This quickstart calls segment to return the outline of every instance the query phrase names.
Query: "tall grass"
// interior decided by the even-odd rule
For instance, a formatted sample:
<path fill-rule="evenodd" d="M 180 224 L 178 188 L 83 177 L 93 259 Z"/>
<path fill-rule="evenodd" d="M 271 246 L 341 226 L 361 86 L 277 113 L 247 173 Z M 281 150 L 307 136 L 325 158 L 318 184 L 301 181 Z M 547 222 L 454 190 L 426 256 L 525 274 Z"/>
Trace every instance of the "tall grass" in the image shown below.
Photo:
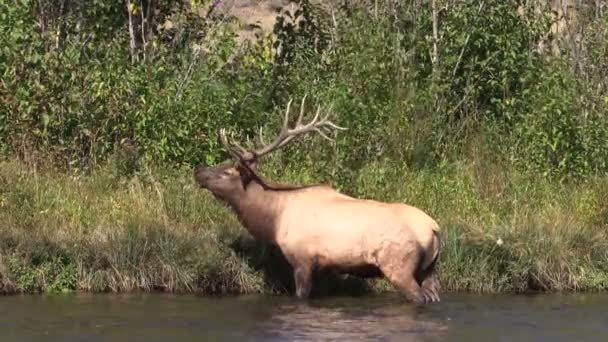
<path fill-rule="evenodd" d="M 48 170 L 36 170 L 20 162 L 3 162 L 0 167 L 0 291 L 7 293 L 20 292 L 89 291 L 156 291 L 213 293 L 277 293 L 292 290 L 290 270 L 277 254 L 266 246 L 255 242 L 240 225 L 232 213 L 206 192 L 195 186 L 189 169 L 173 171 L 147 169 L 140 175 L 129 179 L 117 177 L 111 167 L 101 168 L 89 176 L 77 177 Z M 608 209 L 605 202 L 608 195 L 608 179 L 592 179 L 578 185 L 565 185 L 538 177 L 532 178 L 507 170 L 462 163 L 451 163 L 432 170 L 409 170 L 385 163 L 374 163 L 362 170 L 355 186 L 369 198 L 410 203 L 427 211 L 439 221 L 443 230 L 443 250 L 439 273 L 446 291 L 505 292 L 571 290 L 602 290 L 608 288 Z M 317 291 L 354 292 L 356 280 L 328 275 L 316 285 Z M 275 158 L 262 170 L 269 178 L 302 183 L 313 176 L 300 169 L 279 175 L 272 166 L 279 161 Z M 385 280 L 363 282 L 366 291 L 393 290 Z"/>
<path fill-rule="evenodd" d="M 20 2 L 0 0 L 4 20 L 0 23 L 0 55 L 0 292 L 157 290 L 214 293 L 281 292 L 293 289 L 289 268 L 276 250 L 256 242 L 242 229 L 232 213 L 192 183 L 191 167 L 200 162 L 214 164 L 223 158 L 216 135 L 218 128 L 233 129 L 243 142 L 260 131 L 277 129 L 289 98 L 299 101 L 307 94 L 309 110 L 322 103 L 333 109 L 332 121 L 348 128 L 332 146 L 300 141 L 289 146 L 262 166 L 269 178 L 300 183 L 332 181 L 338 189 L 357 196 L 415 204 L 439 220 L 444 232 L 441 274 L 445 289 L 485 292 L 539 290 L 602 290 L 607 285 L 608 173 L 608 104 L 606 74 L 608 67 L 605 17 L 590 16 L 575 25 L 581 41 L 555 38 L 561 54 L 539 53 L 536 48 L 550 28 L 551 18 L 531 4 L 523 17 L 519 1 L 460 1 L 440 12 L 438 66 L 431 63 L 432 36 L 431 7 L 417 1 L 375 2 L 379 11 L 370 11 L 365 2 L 337 7 L 332 12 L 303 0 L 297 13 L 279 14 L 273 37 L 263 37 L 241 46 L 230 24 L 220 17 L 198 16 L 200 8 L 182 5 L 182 1 L 168 2 L 154 22 L 154 27 L 171 17 L 171 28 L 152 33 L 147 48 L 132 50 L 125 4 L 96 2 L 82 8 L 79 2 L 67 2 L 65 12 L 41 1 Z M 384 281 L 363 283 L 349 278 L 328 276 L 318 283 L 318 291 L 390 289 Z"/>
<path fill-rule="evenodd" d="M 4 223 L 0 226 L 2 265 L 2 289 L 23 292 L 67 290 L 100 291 L 160 290 L 165 291 L 202 291 L 208 293 L 249 292 L 262 290 L 261 279 L 229 246 L 239 235 L 233 218 L 206 195 L 196 190 L 187 175 L 178 174 L 176 178 L 156 179 L 151 175 L 144 179 L 118 180 L 109 173 L 99 172 L 83 179 L 54 173 L 42 173 L 28 169 L 23 165 L 8 162 L 1 165 L 0 178 L 2 183 L 0 219 Z"/>

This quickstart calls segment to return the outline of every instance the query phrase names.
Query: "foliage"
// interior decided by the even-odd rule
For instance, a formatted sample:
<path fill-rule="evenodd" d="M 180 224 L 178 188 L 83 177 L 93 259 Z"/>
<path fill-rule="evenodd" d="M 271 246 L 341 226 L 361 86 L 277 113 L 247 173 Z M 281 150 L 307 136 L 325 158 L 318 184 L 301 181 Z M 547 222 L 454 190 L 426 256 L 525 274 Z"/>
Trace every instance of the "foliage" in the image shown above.
<path fill-rule="evenodd" d="M 210 194 L 197 188 L 192 182 L 190 169 L 174 171 L 152 169 L 127 179 L 116 179 L 112 168 L 97 170 L 87 177 L 74 177 L 52 171 L 37 172 L 24 163 L 0 163 L 0 279 L 0 292 L 24 292 L 89 291 L 93 292 L 144 291 L 193 292 L 207 294 L 252 293 L 294 293 L 291 268 L 271 246 L 256 242 L 241 226 L 236 218 Z M 424 170 L 415 172 L 388 162 L 374 162 L 362 169 L 356 183 L 356 191 L 378 200 L 406 202 L 424 209 L 439 221 L 442 228 L 443 248 L 440 266 L 440 275 L 445 291 L 510 292 L 572 290 L 604 290 L 608 288 L 608 208 L 605 201 L 608 190 L 608 182 L 605 178 L 574 185 L 558 184 L 541 175 L 529 177 L 513 169 L 476 169 L 460 163 L 447 164 L 433 171 Z M 320 274 L 315 283 L 315 294 L 363 292 L 393 290 L 385 280 L 358 281 L 351 277 Z M 312 177 L 306 169 L 280 172 L 284 180 L 297 182 Z M 276 157 L 264 172 L 270 173 L 281 160 Z"/>
<path fill-rule="evenodd" d="M 182 1 L 166 2 L 153 19 L 160 26 L 143 37 L 151 42 L 134 59 L 129 45 L 128 18 L 122 5 L 99 2 L 58 10 L 55 3 L 36 8 L 37 1 L 2 1 L 2 52 L 0 64 L 3 77 L 0 140 L 2 153 L 41 162 L 43 158 L 64 168 L 83 171 L 113 158 L 126 147 L 135 152 L 130 155 L 148 163 L 179 165 L 218 162 L 222 157 L 215 135 L 220 126 L 236 130 L 242 139 L 256 135 L 259 128 L 277 129 L 280 114 L 290 97 L 300 99 L 308 93 L 311 111 L 315 103 L 323 102 L 334 111 L 336 120 L 349 127 L 348 133 L 339 136 L 336 147 L 294 144 L 284 162 L 314 167 L 319 176 L 351 190 L 359 172 L 368 162 L 389 158 L 402 160 L 411 167 L 431 167 L 445 160 L 463 160 L 471 142 L 486 134 L 488 143 L 496 145 L 496 152 L 525 170 L 566 178 L 606 173 L 607 150 L 600 147 L 606 133 L 605 79 L 590 77 L 605 64 L 601 52 L 605 46 L 600 22 L 590 21 L 584 52 L 590 57 L 579 63 L 589 77 L 579 78 L 561 60 L 540 55 L 536 47 L 551 23 L 545 15 L 522 15 L 514 1 L 487 0 L 455 3 L 439 12 L 440 62 L 435 72 L 430 66 L 430 8 L 407 2 L 397 5 L 387 2 L 371 11 L 367 4 L 337 6 L 332 17 L 323 5 L 301 0 L 293 13 L 285 9 L 278 15 L 272 37 L 262 36 L 256 41 L 239 45 L 229 22 L 224 16 L 196 16 L 200 4 L 185 5 Z M 56 29 L 62 36 L 61 45 L 54 44 L 59 36 L 51 34 Z"/>
<path fill-rule="evenodd" d="M 243 42 L 229 17 L 213 10 L 217 1 L 135 1 L 131 2 L 0 0 L 0 157 L 8 162 L 0 182 L 0 216 L 6 224 L 0 235 L 0 291 L 33 291 L 154 289 L 249 292 L 265 288 L 263 264 L 272 259 L 258 246 L 250 247 L 227 212 L 190 188 L 190 169 L 196 163 L 215 164 L 227 157 L 216 139 L 218 129 L 225 126 L 246 144 L 263 128 L 267 137 L 277 130 L 290 97 L 297 103 L 306 95 L 308 113 L 321 103 L 347 131 L 337 135 L 335 145 L 312 136 L 293 143 L 261 165 L 264 176 L 302 183 L 328 182 L 351 194 L 416 204 L 438 216 L 447 228 L 445 276 L 449 289 L 496 290 L 606 288 L 605 238 L 608 216 L 604 201 L 608 166 L 608 78 L 608 27 L 606 18 L 581 10 L 574 38 L 565 33 L 548 35 L 553 20 L 546 9 L 512 0 L 438 1 L 438 63 L 434 68 L 429 59 L 433 44 L 431 7 L 414 0 L 324 4 L 303 0 L 280 11 L 272 34 Z M 49 165 L 62 173 L 39 175 L 36 170 Z"/>

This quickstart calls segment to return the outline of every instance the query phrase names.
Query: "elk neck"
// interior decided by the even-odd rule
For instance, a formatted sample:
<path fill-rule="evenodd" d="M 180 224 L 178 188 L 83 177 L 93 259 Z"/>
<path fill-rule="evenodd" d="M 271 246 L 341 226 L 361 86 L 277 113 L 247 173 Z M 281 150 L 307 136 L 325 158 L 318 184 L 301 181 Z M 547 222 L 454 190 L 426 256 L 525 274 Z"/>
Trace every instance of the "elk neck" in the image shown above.
<path fill-rule="evenodd" d="M 241 222 L 253 237 L 259 240 L 272 243 L 275 242 L 279 216 L 283 210 L 285 199 L 283 194 L 273 190 L 267 189 L 261 184 L 255 181 L 251 181 L 246 186 L 244 194 L 234 201 L 233 200 L 232 206 Z"/>

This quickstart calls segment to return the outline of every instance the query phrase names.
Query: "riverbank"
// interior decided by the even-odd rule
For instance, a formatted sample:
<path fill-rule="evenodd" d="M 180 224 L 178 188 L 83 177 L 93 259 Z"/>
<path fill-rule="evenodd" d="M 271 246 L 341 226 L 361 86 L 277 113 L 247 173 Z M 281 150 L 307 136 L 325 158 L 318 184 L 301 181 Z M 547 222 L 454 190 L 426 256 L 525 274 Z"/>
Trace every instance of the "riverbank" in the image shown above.
<path fill-rule="evenodd" d="M 148 169 L 132 178 L 119 177 L 112 167 L 105 167 L 85 176 L 76 176 L 50 171 L 35 170 L 20 161 L 0 162 L 0 291 L 5 294 L 74 291 L 99 292 L 160 291 L 208 294 L 281 293 L 289 290 L 292 285 L 288 267 L 274 251 L 253 241 L 231 213 L 211 196 L 194 185 L 190 168 L 175 171 Z M 371 198 L 402 201 L 423 208 L 442 224 L 444 245 L 439 274 L 445 291 L 499 292 L 546 291 L 596 291 L 608 288 L 608 205 L 608 179 L 589 179 L 583 183 L 564 185 L 542 177 L 529 178 L 504 168 L 452 163 L 430 171 L 395 170 L 387 165 L 371 164 L 359 173 L 356 190 Z M 316 286 L 317 293 L 331 293 L 391 290 L 384 280 L 365 283 L 342 277 L 326 276 Z M 315 178 L 304 171 L 278 174 L 264 170 L 266 177 L 284 181 L 303 182 Z"/>

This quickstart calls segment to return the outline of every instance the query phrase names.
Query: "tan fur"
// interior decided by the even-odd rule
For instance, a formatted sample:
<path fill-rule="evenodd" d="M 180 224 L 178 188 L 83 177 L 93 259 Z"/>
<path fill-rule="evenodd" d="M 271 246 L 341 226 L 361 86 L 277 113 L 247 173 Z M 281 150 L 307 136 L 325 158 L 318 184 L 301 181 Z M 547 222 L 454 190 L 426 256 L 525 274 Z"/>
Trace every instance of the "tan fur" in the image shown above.
<path fill-rule="evenodd" d="M 237 162 L 213 167 L 196 166 L 194 178 L 201 186 L 232 207 L 247 230 L 257 239 L 277 245 L 293 267 L 297 298 L 309 297 L 313 270 L 331 269 L 364 277 L 386 276 L 399 292 L 410 300 L 419 303 L 439 301 L 440 286 L 435 269 L 439 256 L 440 244 L 440 230 L 438 224 L 424 212 L 414 207 L 397 203 L 387 203 L 366 199 L 357 199 L 343 194 L 328 186 L 314 185 L 301 187 L 278 185 L 262 180 L 255 171 L 258 158 L 277 150 L 299 135 L 315 132 L 332 141 L 324 130 L 346 130 L 329 121 L 328 116 L 320 116 L 320 105 L 310 123 L 302 123 L 305 107 L 303 98 L 300 109 L 300 113 L 293 128 L 288 127 L 291 99 L 288 103 L 280 133 L 270 144 L 255 150 L 249 150 L 228 139 L 225 130 L 220 130 L 220 141 Z"/>
<path fill-rule="evenodd" d="M 429 269 L 438 257 L 440 246 L 439 240 L 440 228 L 434 220 L 421 210 L 405 204 L 381 202 L 350 197 L 327 186 L 293 187 L 282 187 L 274 184 L 272 189 L 265 188 L 266 184 L 260 184 L 246 169 L 236 166 L 222 166 L 219 174 L 228 176 L 217 176 L 218 169 L 198 167 L 195 173 L 196 180 L 231 206 L 245 227 L 256 239 L 278 245 L 294 269 L 297 297 L 309 297 L 312 271 L 322 269 L 332 269 L 339 272 L 359 274 L 372 273 L 377 269 L 388 278 L 395 287 L 409 299 L 417 303 L 439 301 L 438 282 L 435 278 L 434 268 Z M 211 181 L 214 177 L 219 179 L 216 184 Z"/>

